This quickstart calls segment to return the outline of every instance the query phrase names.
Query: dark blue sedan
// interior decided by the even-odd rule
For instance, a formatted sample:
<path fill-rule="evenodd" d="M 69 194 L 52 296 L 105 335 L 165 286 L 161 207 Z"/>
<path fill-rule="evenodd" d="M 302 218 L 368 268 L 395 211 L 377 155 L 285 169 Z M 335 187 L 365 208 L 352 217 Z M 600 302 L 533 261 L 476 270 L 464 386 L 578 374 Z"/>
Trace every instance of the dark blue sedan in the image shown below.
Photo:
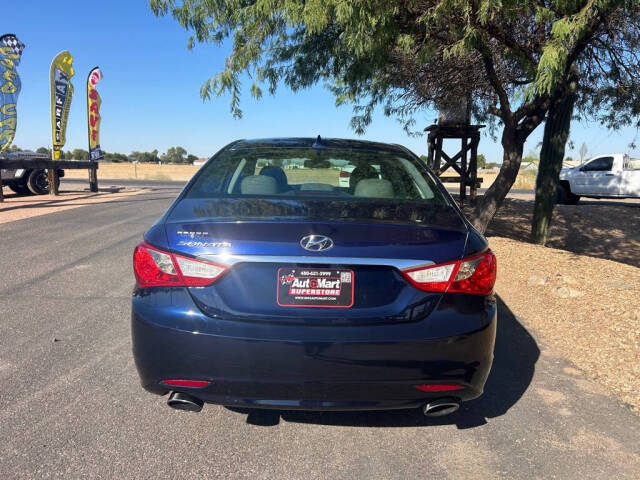
<path fill-rule="evenodd" d="M 480 396 L 492 364 L 496 325 L 496 301 L 493 292 L 497 262 L 484 237 L 470 225 L 439 181 L 413 153 L 400 146 L 352 140 L 323 139 L 319 137 L 237 141 L 223 148 L 199 170 L 165 214 L 146 232 L 133 257 L 136 286 L 132 301 L 133 354 L 144 389 L 159 395 L 170 393 L 168 404 L 178 409 L 200 411 L 204 402 L 240 407 L 319 410 L 350 410 L 420 408 L 429 416 L 454 412 L 461 402 Z"/>

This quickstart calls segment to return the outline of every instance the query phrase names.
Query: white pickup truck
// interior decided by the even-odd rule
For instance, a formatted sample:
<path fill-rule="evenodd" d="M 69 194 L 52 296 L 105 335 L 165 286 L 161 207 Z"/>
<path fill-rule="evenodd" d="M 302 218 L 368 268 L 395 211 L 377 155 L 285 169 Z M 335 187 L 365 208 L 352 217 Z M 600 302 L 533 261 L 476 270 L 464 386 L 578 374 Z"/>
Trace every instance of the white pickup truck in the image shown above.
<path fill-rule="evenodd" d="M 594 157 L 580 165 L 572 168 L 566 168 L 561 170 L 558 192 L 558 203 L 571 204 L 576 205 L 581 197 L 604 198 L 640 198 L 640 159 L 630 157 L 626 154 L 608 154 Z"/>

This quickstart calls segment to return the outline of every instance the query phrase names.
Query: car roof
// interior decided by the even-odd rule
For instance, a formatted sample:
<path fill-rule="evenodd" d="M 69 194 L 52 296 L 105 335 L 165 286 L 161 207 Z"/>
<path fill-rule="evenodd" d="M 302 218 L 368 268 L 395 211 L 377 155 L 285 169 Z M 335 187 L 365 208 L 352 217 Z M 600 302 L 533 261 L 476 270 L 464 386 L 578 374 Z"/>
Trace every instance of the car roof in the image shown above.
<path fill-rule="evenodd" d="M 370 150 L 400 153 L 408 153 L 406 148 L 396 144 L 390 144 L 379 142 L 349 139 L 325 138 L 317 137 L 288 137 L 253 139 L 245 139 L 239 140 L 226 147 L 231 150 L 235 150 L 257 148 L 309 148 L 313 147 L 330 148 Z"/>

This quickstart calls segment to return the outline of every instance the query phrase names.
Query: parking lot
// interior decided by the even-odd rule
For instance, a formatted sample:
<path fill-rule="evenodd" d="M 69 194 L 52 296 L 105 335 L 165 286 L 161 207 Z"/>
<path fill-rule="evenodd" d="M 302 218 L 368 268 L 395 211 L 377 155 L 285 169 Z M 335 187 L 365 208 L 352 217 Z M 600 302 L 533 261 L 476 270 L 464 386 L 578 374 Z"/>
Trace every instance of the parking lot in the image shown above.
<path fill-rule="evenodd" d="M 482 398 L 464 405 L 458 413 L 438 419 L 426 418 L 418 411 L 335 413 L 260 411 L 246 412 L 208 405 L 198 414 L 174 411 L 166 406 L 166 399 L 147 394 L 139 385 L 131 354 L 129 324 L 129 300 L 132 287 L 131 252 L 146 228 L 156 220 L 180 190 L 172 185 L 154 187 L 151 192 L 0 225 L 0 396 L 0 475 L 5 478 L 112 478 L 413 478 L 638 478 L 640 470 L 640 419 L 597 383 L 584 377 L 577 368 L 529 332 L 503 301 L 500 305 L 495 363 Z"/>

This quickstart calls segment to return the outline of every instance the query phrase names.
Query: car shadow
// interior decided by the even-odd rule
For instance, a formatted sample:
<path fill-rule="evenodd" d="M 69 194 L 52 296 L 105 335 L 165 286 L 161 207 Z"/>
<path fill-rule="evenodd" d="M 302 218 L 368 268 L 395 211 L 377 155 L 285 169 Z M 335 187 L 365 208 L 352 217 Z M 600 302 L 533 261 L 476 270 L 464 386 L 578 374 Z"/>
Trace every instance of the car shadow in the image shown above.
<path fill-rule="evenodd" d="M 498 319 L 494 363 L 485 387 L 485 393 L 477 399 L 463 404 L 459 411 L 444 417 L 425 417 L 419 409 L 401 410 L 349 412 L 321 412 L 313 411 L 250 409 L 227 407 L 231 411 L 247 415 L 247 423 L 262 426 L 275 426 L 282 419 L 288 422 L 337 426 L 370 427 L 403 427 L 412 426 L 455 425 L 460 429 L 473 428 L 486 424 L 489 419 L 503 415 L 520 399 L 531 383 L 540 351 L 534 339 L 505 303 L 498 296 Z"/>

